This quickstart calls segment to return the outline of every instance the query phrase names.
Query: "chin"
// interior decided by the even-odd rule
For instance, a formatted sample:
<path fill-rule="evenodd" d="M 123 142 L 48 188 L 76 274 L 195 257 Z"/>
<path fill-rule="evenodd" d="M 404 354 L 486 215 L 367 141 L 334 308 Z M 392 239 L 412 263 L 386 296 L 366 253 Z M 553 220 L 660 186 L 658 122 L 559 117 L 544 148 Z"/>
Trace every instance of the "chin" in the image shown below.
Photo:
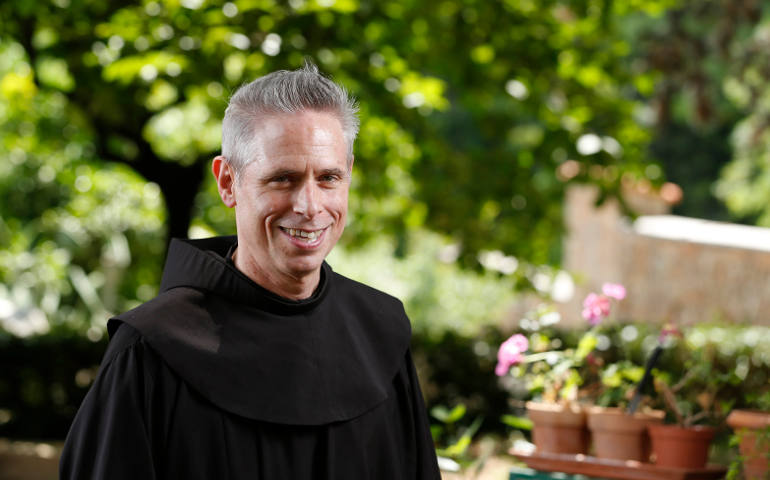
<path fill-rule="evenodd" d="M 308 258 L 304 259 L 290 260 L 285 263 L 286 269 L 294 275 L 298 276 L 302 276 L 313 273 L 319 270 L 324 260 L 324 256 L 320 258 Z"/>

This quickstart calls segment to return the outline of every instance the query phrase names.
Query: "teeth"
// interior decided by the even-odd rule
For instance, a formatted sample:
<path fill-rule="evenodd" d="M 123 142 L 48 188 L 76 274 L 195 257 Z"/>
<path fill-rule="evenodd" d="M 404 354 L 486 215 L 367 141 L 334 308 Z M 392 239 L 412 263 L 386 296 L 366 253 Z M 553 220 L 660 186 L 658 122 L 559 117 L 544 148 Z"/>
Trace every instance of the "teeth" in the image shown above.
<path fill-rule="evenodd" d="M 315 231 L 310 231 L 310 232 L 297 229 L 292 229 L 288 228 L 290 229 L 285 229 L 290 235 L 295 237 L 306 238 L 310 240 L 314 240 L 316 238 L 321 235 L 321 230 Z"/>

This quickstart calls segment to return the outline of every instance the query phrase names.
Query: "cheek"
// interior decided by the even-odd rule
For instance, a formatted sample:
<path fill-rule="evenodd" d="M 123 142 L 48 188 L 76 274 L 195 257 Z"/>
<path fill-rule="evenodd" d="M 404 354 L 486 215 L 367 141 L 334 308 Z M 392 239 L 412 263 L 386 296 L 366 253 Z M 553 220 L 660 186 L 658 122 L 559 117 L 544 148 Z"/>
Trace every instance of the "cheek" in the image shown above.
<path fill-rule="evenodd" d="M 276 220 L 276 216 L 274 214 L 275 211 L 274 208 L 266 206 L 261 212 L 260 219 L 264 225 L 268 226 Z"/>
<path fill-rule="evenodd" d="M 280 203 L 277 199 L 273 198 L 263 198 L 259 200 L 259 205 L 257 211 L 258 215 L 268 220 L 273 216 L 280 213 Z"/>
<path fill-rule="evenodd" d="M 348 206 L 348 192 L 346 188 L 345 190 L 340 192 L 336 192 L 330 202 L 331 210 L 338 215 L 343 216 L 346 214 Z"/>

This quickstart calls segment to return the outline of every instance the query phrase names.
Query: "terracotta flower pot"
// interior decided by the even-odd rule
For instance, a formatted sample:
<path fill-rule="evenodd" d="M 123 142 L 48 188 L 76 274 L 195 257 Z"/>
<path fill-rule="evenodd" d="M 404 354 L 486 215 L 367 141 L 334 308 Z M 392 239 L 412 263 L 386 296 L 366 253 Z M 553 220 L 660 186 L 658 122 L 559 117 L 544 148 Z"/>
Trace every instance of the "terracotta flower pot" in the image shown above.
<path fill-rule="evenodd" d="M 576 405 L 567 406 L 563 405 L 533 402 L 527 402 L 527 408 L 529 416 L 533 423 L 533 441 L 538 452 L 574 454 L 587 453 L 589 441 L 589 436 L 586 426 L 586 415 L 582 408 Z"/>
<path fill-rule="evenodd" d="M 727 418 L 727 423 L 735 432 L 739 440 L 739 449 L 742 460 L 743 472 L 747 480 L 757 480 L 770 478 L 770 422 L 770 413 L 766 412 L 743 410 L 733 410 Z"/>
<path fill-rule="evenodd" d="M 629 415 L 624 410 L 617 408 L 591 407 L 587 413 L 587 421 L 592 440 L 595 456 L 600 458 L 624 460 L 634 460 L 642 462 L 648 462 L 650 457 L 650 442 L 646 427 L 651 424 L 660 424 L 665 416 L 664 411 L 639 412 Z"/>
<path fill-rule="evenodd" d="M 659 466 L 696 469 L 705 467 L 707 463 L 710 443 L 715 433 L 714 428 L 706 426 L 681 427 L 677 425 L 653 425 L 648 426 L 652 447 L 652 452 L 655 458 L 654 463 Z"/>

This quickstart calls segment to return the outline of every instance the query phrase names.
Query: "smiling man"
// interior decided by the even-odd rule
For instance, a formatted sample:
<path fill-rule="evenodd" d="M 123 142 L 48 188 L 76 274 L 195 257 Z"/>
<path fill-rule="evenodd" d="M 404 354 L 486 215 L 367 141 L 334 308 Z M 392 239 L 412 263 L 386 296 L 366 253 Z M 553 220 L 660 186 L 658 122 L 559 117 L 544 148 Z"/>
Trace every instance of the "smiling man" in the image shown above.
<path fill-rule="evenodd" d="M 158 297 L 109 321 L 110 343 L 96 379 L 74 421 L 64 447 L 60 467 L 62 479 L 440 479 L 420 389 L 409 351 L 410 325 L 399 300 L 335 273 L 324 260 L 344 231 L 358 122 L 355 105 L 346 92 L 309 64 L 299 70 L 274 72 L 242 87 L 232 97 L 224 118 L 222 154 L 213 160 L 212 169 L 223 204 L 235 209 L 236 237 L 172 241 Z"/>
<path fill-rule="evenodd" d="M 236 207 L 236 223 L 240 248 L 235 250 L 235 266 L 257 283 L 282 296 L 293 299 L 308 298 L 318 284 L 322 262 L 341 236 L 345 225 L 352 160 L 347 148 L 341 122 L 333 112 L 308 110 L 290 114 L 268 114 L 252 127 L 252 149 L 247 166 L 229 162 L 225 156 L 215 157 L 213 170 L 223 202 L 230 207 Z M 238 100 L 240 91 L 233 99 Z"/>

